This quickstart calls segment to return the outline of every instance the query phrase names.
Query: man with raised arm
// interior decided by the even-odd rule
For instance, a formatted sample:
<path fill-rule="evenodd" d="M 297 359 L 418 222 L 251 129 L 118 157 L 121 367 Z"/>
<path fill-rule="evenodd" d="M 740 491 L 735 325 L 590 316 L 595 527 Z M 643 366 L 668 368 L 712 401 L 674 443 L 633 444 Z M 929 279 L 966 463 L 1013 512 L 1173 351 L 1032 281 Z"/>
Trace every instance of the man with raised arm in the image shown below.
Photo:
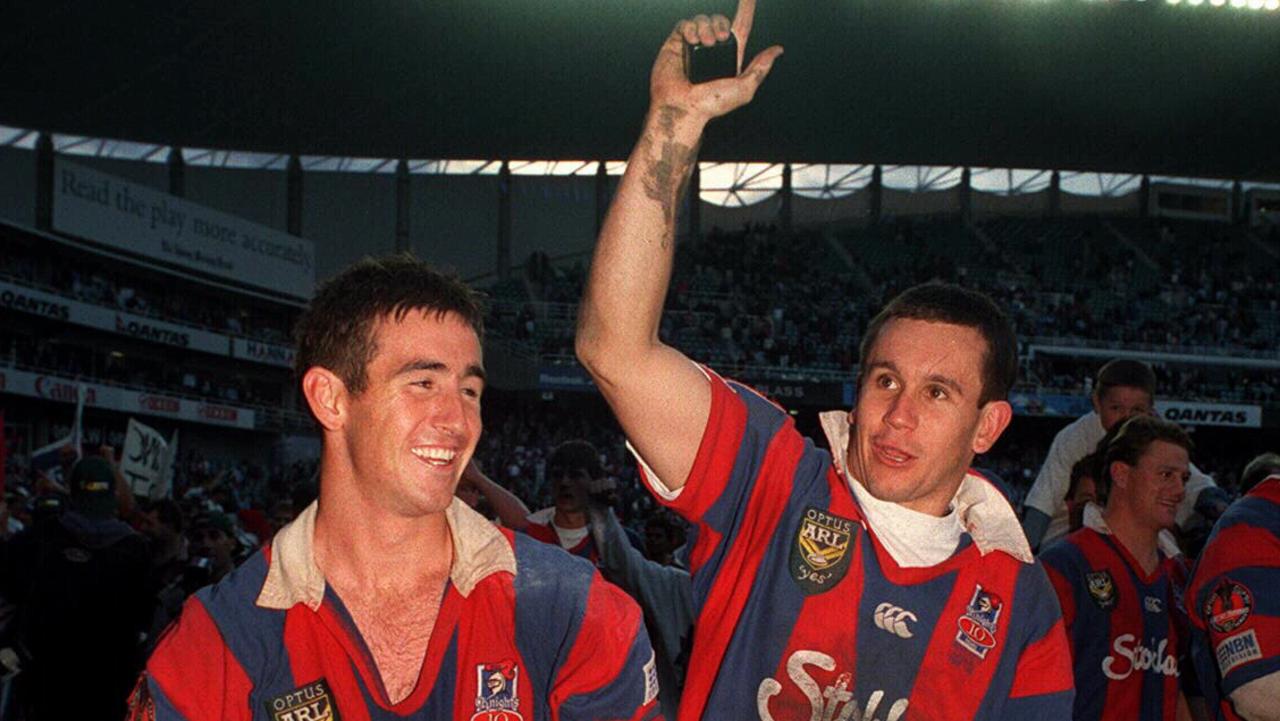
<path fill-rule="evenodd" d="M 782 51 L 773 46 L 742 66 L 754 10 L 754 0 L 741 1 L 735 19 L 701 16 L 680 22 L 660 50 L 651 74 L 651 109 L 601 232 L 579 321 L 577 351 L 624 427 L 650 490 L 695 526 L 691 565 L 697 624 L 679 718 L 871 720 L 1069 718 L 1073 696 L 1069 651 L 1056 598 L 1042 568 L 1036 564 L 1011 507 L 989 482 L 968 470 L 973 456 L 993 445 L 1012 417 L 1006 397 L 1016 375 L 1015 339 L 1007 318 L 983 296 L 953 286 L 927 285 L 907 290 L 873 320 L 863 340 L 857 406 L 822 416 L 831 454 L 800 436 L 786 413 L 752 391 L 696 364 L 658 338 L 659 320 L 671 273 L 676 210 L 707 122 L 749 102 Z M 681 70 L 684 46 L 724 42 L 732 31 L 739 43 L 738 76 L 693 85 Z"/>
<path fill-rule="evenodd" d="M 408 256 L 363 260 L 322 285 L 299 321 L 297 363 L 303 395 L 322 435 L 318 499 L 239 568 L 189 599 L 177 623 L 162 637 L 131 700 L 131 719 L 239 720 L 406 719 L 473 721 L 644 719 L 658 717 L 656 668 L 639 609 L 622 591 L 606 583 L 590 564 L 551 546 L 494 526 L 453 495 L 480 436 L 484 375 L 480 341 L 483 313 L 472 289 Z"/>

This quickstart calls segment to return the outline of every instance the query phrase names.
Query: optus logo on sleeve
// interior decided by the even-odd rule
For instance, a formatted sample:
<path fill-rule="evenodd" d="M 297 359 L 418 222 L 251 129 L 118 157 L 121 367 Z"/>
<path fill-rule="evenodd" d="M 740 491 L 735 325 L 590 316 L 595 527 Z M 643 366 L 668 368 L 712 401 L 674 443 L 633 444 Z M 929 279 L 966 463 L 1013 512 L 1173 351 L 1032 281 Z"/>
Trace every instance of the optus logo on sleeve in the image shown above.
<path fill-rule="evenodd" d="M 264 702 L 272 721 L 340 721 L 340 717 L 333 701 L 333 695 L 325 679 L 321 679 L 270 699 Z"/>

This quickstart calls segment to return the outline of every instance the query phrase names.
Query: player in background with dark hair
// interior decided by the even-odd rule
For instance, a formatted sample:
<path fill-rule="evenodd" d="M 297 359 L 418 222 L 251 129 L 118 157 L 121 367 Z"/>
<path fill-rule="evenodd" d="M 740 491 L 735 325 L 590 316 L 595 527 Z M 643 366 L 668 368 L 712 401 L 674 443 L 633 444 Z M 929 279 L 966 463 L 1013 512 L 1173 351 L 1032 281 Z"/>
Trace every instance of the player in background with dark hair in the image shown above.
<path fill-rule="evenodd" d="M 655 496 L 693 523 L 691 562 L 696 628 L 680 719 L 951 719 L 1064 718 L 1073 698 L 1068 650 L 1056 600 L 1043 570 L 1033 559 L 1013 510 L 994 486 L 968 470 L 974 455 L 993 446 L 1012 416 L 1007 394 L 1017 373 L 1015 339 L 1007 318 L 985 297 L 955 286 L 927 285 L 909 290 L 890 303 L 866 332 L 856 407 L 822 415 L 831 454 L 801 437 L 787 413 L 744 386 L 724 380 L 659 340 L 658 329 L 673 264 L 676 213 L 707 122 L 749 102 L 782 49 L 768 48 L 743 67 L 742 58 L 755 13 L 753 0 L 742 0 L 735 18 L 699 16 L 679 23 L 659 51 L 650 78 L 651 109 L 601 231 L 579 320 L 577 353 L 613 409 L 641 462 L 641 476 Z M 686 46 L 712 46 L 732 35 L 737 36 L 739 76 L 691 85 L 682 67 Z"/>
<path fill-rule="evenodd" d="M 531 513 L 526 504 L 507 489 L 494 482 L 473 466 L 464 476 L 468 484 L 482 495 L 495 511 L 503 526 L 525 533 L 542 542 L 560 546 L 573 555 L 585 558 L 595 564 L 599 562 L 599 551 L 590 532 L 587 508 L 588 496 L 614 491 L 617 482 L 606 474 L 597 449 L 587 440 L 576 439 L 563 442 L 553 450 L 547 461 L 547 476 L 552 488 L 553 505 Z"/>
<path fill-rule="evenodd" d="M 1192 624 L 1192 652 L 1211 716 L 1218 721 L 1280 721 L 1280 509 L 1280 454 L 1266 453 L 1249 462 L 1241 478 L 1242 497 L 1234 502 L 1217 522 L 1196 565 L 1185 597 Z"/>
<path fill-rule="evenodd" d="M 1176 543 L 1167 530 L 1173 526 L 1189 469 L 1190 437 L 1175 424 L 1142 414 L 1122 422 L 1116 435 L 1096 452 L 1101 454 L 1099 488 L 1104 510 L 1091 503 L 1084 512 L 1084 527 L 1049 545 L 1041 554 L 1061 603 L 1071 643 L 1077 693 L 1073 717 L 1077 721 L 1173 721 L 1185 700 L 1182 684 L 1195 678 L 1188 665 L 1186 617 L 1179 604 L 1188 574 Z M 1193 683 L 1190 692 L 1199 695 Z"/>
<path fill-rule="evenodd" d="M 1064 499 L 1073 465 L 1096 448 L 1103 436 L 1119 422 L 1133 415 L 1153 414 L 1157 377 L 1145 362 L 1127 359 L 1115 359 L 1102 366 L 1097 375 L 1091 397 L 1094 410 L 1063 428 L 1055 437 L 1037 477 L 1026 497 L 1023 524 L 1028 539 L 1033 549 L 1042 548 L 1068 532 L 1069 523 Z M 1213 479 L 1192 465 L 1184 499 L 1178 510 L 1178 525 L 1184 524 L 1194 511 L 1196 500 L 1205 488 L 1214 486 Z"/>
<path fill-rule="evenodd" d="M 455 498 L 455 489 L 479 439 L 485 374 L 481 354 L 482 312 L 478 297 L 465 285 L 405 255 L 359 262 L 322 285 L 297 325 L 297 365 L 304 397 L 322 433 L 318 499 L 239 568 L 189 599 L 179 620 L 161 640 L 130 702 L 136 719 L 348 719 L 391 718 L 546 719 L 652 718 L 658 716 L 653 655 L 637 605 L 586 564 L 555 548 L 498 528 Z"/>
<path fill-rule="evenodd" d="M 1072 468 L 1068 490 L 1065 499 L 1069 521 L 1069 528 L 1071 532 L 1077 531 L 1084 526 L 1084 512 L 1088 505 L 1098 501 L 1097 482 L 1097 470 L 1100 460 L 1096 452 L 1076 462 Z"/>

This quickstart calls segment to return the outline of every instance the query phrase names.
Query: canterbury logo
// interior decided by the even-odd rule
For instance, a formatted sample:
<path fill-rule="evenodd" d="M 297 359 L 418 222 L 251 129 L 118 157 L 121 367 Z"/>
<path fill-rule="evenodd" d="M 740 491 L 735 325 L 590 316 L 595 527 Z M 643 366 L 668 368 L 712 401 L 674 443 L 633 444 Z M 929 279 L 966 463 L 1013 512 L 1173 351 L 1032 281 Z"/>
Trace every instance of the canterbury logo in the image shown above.
<path fill-rule="evenodd" d="M 907 621 L 914 622 L 918 620 L 915 614 L 911 612 L 886 602 L 877 605 L 874 615 L 874 621 L 877 627 L 894 634 L 901 638 L 913 638 L 913 633 L 907 625 Z"/>

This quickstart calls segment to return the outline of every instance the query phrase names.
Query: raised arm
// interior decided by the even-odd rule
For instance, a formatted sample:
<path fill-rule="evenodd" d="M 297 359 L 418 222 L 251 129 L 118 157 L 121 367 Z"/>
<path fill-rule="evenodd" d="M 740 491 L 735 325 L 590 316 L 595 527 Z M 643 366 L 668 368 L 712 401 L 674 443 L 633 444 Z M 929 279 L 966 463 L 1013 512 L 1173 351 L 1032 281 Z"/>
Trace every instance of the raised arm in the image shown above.
<path fill-rule="evenodd" d="M 578 357 L 596 381 L 633 445 L 661 480 L 672 490 L 683 487 L 692 466 L 710 410 L 710 389 L 701 372 L 682 353 L 660 342 L 657 331 L 671 274 L 677 209 L 693 167 L 704 127 L 711 120 L 749 102 L 783 49 L 776 46 L 759 53 L 743 71 L 742 60 L 753 20 L 755 0 L 741 0 L 733 23 L 723 16 L 701 16 L 679 22 L 658 53 L 651 75 L 651 103 L 641 136 L 630 157 L 626 171 L 602 227 L 580 313 L 576 343 Z M 728 39 L 730 32 L 737 36 L 739 76 L 692 85 L 683 70 L 684 43 L 707 45 Z"/>

